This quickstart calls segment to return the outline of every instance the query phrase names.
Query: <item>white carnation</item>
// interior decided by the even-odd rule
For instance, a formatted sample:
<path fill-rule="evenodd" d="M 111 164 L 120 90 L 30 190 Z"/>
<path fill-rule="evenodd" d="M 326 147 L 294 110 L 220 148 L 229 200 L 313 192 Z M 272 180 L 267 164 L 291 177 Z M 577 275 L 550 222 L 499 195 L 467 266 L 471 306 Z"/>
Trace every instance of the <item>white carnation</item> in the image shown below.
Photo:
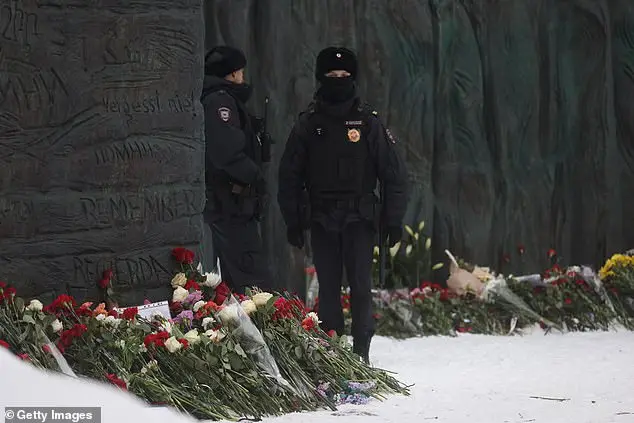
<path fill-rule="evenodd" d="M 320 321 L 318 315 L 314 312 L 310 312 L 305 316 L 311 318 L 316 324 L 322 323 L 322 321 Z"/>
<path fill-rule="evenodd" d="M 189 294 L 188 290 L 185 289 L 179 286 L 174 290 L 173 295 L 172 301 L 175 302 L 182 302 L 186 299 Z"/>
<path fill-rule="evenodd" d="M 189 344 L 193 344 L 197 343 L 200 339 L 198 331 L 196 329 L 192 329 L 185 334 L 184 337 L 188 342 Z"/>
<path fill-rule="evenodd" d="M 58 332 L 62 330 L 63 328 L 63 324 L 57 319 L 51 323 L 51 326 L 54 332 Z"/>
<path fill-rule="evenodd" d="M 94 318 L 98 321 L 102 321 L 107 317 L 105 316 L 107 315 L 99 313 L 101 314 L 99 314 Z"/>
<path fill-rule="evenodd" d="M 105 323 L 114 327 L 116 327 L 120 324 L 121 320 L 122 319 L 116 318 L 113 316 L 107 316 L 104 321 Z"/>
<path fill-rule="evenodd" d="M 217 343 L 224 339 L 226 335 L 221 331 L 219 330 L 209 330 L 205 332 L 205 335 L 209 337 L 210 340 Z"/>
<path fill-rule="evenodd" d="M 31 300 L 27 308 L 32 311 L 42 311 L 43 307 L 43 303 L 36 299 L 33 300 Z"/>
<path fill-rule="evenodd" d="M 170 353 L 174 353 L 182 348 L 182 344 L 173 336 L 171 337 L 165 341 L 165 346 Z"/>
<path fill-rule="evenodd" d="M 202 326 L 206 329 L 217 321 L 212 317 L 204 317 L 202 321 Z"/>
<path fill-rule="evenodd" d="M 201 300 L 197 302 L 193 305 L 193 311 L 196 312 L 203 306 L 207 303 L 206 302 L 202 300 Z"/>

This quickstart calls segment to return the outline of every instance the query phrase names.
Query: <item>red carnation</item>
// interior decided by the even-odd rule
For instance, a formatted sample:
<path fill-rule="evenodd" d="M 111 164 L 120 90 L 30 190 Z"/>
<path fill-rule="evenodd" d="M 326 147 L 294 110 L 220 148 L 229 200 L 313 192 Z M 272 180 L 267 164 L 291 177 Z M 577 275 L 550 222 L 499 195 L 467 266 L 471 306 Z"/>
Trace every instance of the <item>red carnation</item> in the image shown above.
<path fill-rule="evenodd" d="M 567 297 L 564 301 L 565 304 L 568 305 L 572 304 L 572 299 L 568 298 Z"/>
<path fill-rule="evenodd" d="M 181 302 L 172 302 L 169 306 L 172 315 L 179 314 L 183 309 Z"/>
<path fill-rule="evenodd" d="M 329 330 L 327 333 L 328 336 L 332 338 L 334 338 L 336 335 L 336 331 L 334 330 Z"/>
<path fill-rule="evenodd" d="M 45 306 L 44 311 L 52 313 L 61 312 L 66 312 L 76 307 L 76 302 L 73 297 L 68 295 L 62 294 L 57 297 L 50 305 Z"/>
<path fill-rule="evenodd" d="M 110 279 L 101 279 L 98 283 L 99 288 L 103 289 L 107 289 L 110 283 Z"/>
<path fill-rule="evenodd" d="M 198 283 L 193 280 L 188 280 L 185 285 L 184 288 L 184 289 L 189 290 L 191 289 L 196 290 L 200 290 L 200 287 Z"/>
<path fill-rule="evenodd" d="M 119 313 L 115 310 L 112 310 L 108 311 L 108 316 L 111 316 L 117 318 L 119 317 Z"/>
<path fill-rule="evenodd" d="M 128 307 L 130 308 L 126 308 L 123 312 L 123 318 L 127 320 L 133 320 L 138 313 L 138 308 L 136 307 Z"/>
<path fill-rule="evenodd" d="M 18 357 L 24 361 L 31 361 L 31 360 L 28 354 L 26 353 L 22 353 L 24 354 L 19 354 Z"/>
<path fill-rule="evenodd" d="M 147 347 L 154 345 L 158 347 L 163 347 L 165 344 L 165 342 L 170 336 L 169 332 L 164 331 L 153 334 L 150 334 L 144 337 L 144 345 Z"/>
<path fill-rule="evenodd" d="M 556 250 L 555 250 L 551 248 L 551 249 L 548 250 L 547 254 L 548 258 L 552 258 L 556 256 L 557 254 Z"/>
<path fill-rule="evenodd" d="M 228 296 L 231 295 L 231 291 L 228 286 L 225 282 L 221 282 L 216 288 L 215 293 L 215 297 L 214 302 L 217 304 L 223 304 Z"/>
<path fill-rule="evenodd" d="M 12 287 L 5 287 L 1 289 L 0 290 L 0 301 L 5 300 L 9 302 L 11 302 L 16 293 L 16 289 Z"/>
<path fill-rule="evenodd" d="M 178 247 L 173 249 L 172 254 L 176 260 L 178 262 L 182 264 L 192 264 L 194 260 L 195 256 L 194 252 L 182 247 Z"/>
<path fill-rule="evenodd" d="M 0 281 L 0 289 L 6 288 L 7 285 L 8 284 L 2 281 Z"/>
<path fill-rule="evenodd" d="M 119 378 L 114 374 L 106 374 L 106 378 L 107 378 L 109 382 L 120 388 L 124 390 L 127 390 L 127 386 L 124 380 L 123 380 Z"/>
<path fill-rule="evenodd" d="M 0 340 L 0 347 L 3 347 L 9 349 L 10 347 L 10 346 L 6 341 Z"/>
<path fill-rule="evenodd" d="M 183 349 L 187 349 L 189 345 L 188 341 L 186 339 L 182 338 L 177 340 L 179 341 L 178 342 L 182 344 L 183 348 Z"/>

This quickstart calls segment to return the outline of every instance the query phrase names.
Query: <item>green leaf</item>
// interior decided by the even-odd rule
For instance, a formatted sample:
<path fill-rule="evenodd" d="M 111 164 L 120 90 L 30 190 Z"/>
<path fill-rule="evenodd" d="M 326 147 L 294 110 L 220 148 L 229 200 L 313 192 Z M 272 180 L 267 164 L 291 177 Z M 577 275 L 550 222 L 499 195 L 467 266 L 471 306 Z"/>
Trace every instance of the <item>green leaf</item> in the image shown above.
<path fill-rule="evenodd" d="M 235 354 L 232 354 L 230 358 L 230 366 L 233 370 L 238 371 L 242 370 L 244 367 L 241 360 L 239 356 Z"/>
<path fill-rule="evenodd" d="M 246 357 L 246 354 L 240 344 L 236 344 L 234 350 L 236 354 L 241 357 Z"/>
<path fill-rule="evenodd" d="M 26 323 L 33 324 L 35 324 L 36 323 L 32 316 L 27 314 L 26 313 L 23 317 L 22 321 Z"/>
<path fill-rule="evenodd" d="M 25 303 L 23 299 L 19 297 L 15 297 L 14 299 L 14 303 L 18 311 L 23 310 L 25 306 Z"/>

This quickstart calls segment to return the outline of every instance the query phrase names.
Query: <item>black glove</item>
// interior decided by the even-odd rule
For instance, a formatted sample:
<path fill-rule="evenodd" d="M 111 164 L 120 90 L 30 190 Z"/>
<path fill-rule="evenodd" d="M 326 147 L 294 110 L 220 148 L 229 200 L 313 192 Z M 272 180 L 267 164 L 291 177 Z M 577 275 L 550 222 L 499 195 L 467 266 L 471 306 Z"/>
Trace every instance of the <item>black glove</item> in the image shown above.
<path fill-rule="evenodd" d="M 304 245 L 304 234 L 300 227 L 288 227 L 287 230 L 287 239 L 290 244 L 298 249 L 302 249 Z"/>
<path fill-rule="evenodd" d="M 388 227 L 387 230 L 387 239 L 389 248 L 394 247 L 398 242 L 402 240 L 402 229 L 401 227 L 394 226 L 392 227 Z"/>

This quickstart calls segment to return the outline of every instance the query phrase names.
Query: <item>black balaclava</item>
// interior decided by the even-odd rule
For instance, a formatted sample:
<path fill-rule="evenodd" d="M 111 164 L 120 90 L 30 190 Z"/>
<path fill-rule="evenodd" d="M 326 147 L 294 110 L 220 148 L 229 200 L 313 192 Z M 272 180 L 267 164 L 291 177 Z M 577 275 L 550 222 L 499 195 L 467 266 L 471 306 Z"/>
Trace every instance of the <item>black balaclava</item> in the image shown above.
<path fill-rule="evenodd" d="M 316 78 L 321 84 L 317 92 L 318 97 L 329 103 L 341 103 L 353 98 L 356 94 L 356 87 L 355 83 L 356 79 L 358 66 L 355 54 L 347 48 L 329 47 L 320 52 L 317 58 L 315 74 Z M 329 77 L 325 76 L 329 71 L 342 70 L 349 72 L 351 76 L 345 77 Z"/>

